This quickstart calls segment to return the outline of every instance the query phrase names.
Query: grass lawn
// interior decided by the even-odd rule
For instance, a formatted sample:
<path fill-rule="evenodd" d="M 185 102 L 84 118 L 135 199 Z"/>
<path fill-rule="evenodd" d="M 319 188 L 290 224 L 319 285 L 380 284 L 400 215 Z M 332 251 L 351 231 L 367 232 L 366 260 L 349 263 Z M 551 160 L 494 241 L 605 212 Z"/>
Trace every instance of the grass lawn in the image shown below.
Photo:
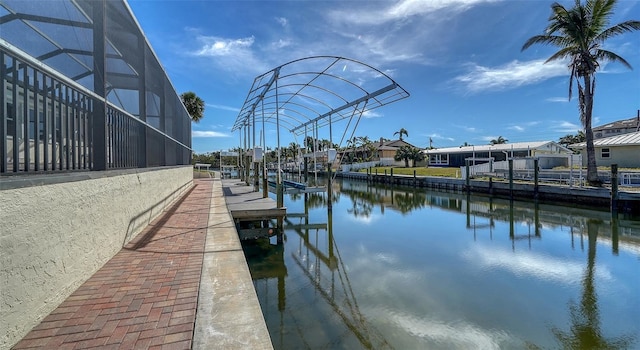
<path fill-rule="evenodd" d="M 400 167 L 393 167 L 394 175 L 413 175 L 415 170 L 417 176 L 435 176 L 459 178 L 460 174 L 459 168 L 447 168 L 431 167 L 427 168 L 423 167 L 408 168 Z M 374 167 L 370 169 L 374 175 L 377 169 L 378 174 L 384 174 L 385 169 L 389 175 L 391 167 Z M 362 169 L 358 172 L 362 172 L 366 173 L 368 169 Z"/>

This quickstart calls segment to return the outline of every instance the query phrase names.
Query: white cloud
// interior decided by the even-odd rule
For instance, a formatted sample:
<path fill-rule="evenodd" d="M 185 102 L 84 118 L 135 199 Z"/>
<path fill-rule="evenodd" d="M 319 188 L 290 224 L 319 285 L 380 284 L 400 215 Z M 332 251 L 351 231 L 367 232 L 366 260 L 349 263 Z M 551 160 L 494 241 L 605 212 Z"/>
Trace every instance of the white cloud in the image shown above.
<path fill-rule="evenodd" d="M 278 50 L 292 45 L 292 41 L 290 40 L 278 39 L 280 40 L 275 41 L 271 43 L 270 48 L 273 50 Z"/>
<path fill-rule="evenodd" d="M 288 19 L 284 17 L 278 17 L 274 19 L 283 27 L 287 27 L 288 25 Z"/>
<path fill-rule="evenodd" d="M 222 105 L 212 104 L 206 104 L 207 107 L 209 107 L 217 109 L 230 111 L 235 112 L 239 112 L 240 110 L 240 108 Z"/>
<path fill-rule="evenodd" d="M 579 130 L 583 130 L 582 126 L 577 124 L 566 121 L 557 121 L 553 123 L 552 124 L 551 129 L 560 132 L 572 133 L 576 133 Z"/>
<path fill-rule="evenodd" d="M 565 103 L 570 102 L 567 95 L 567 97 L 551 97 L 546 99 L 546 101 L 551 102 Z"/>
<path fill-rule="evenodd" d="M 212 59 L 217 66 L 228 71 L 254 74 L 264 72 L 269 69 L 265 63 L 256 57 L 253 50 L 255 39 L 253 36 L 244 38 L 233 39 L 214 36 L 197 35 L 197 41 L 201 44 L 200 48 L 191 53 L 195 56 Z"/>
<path fill-rule="evenodd" d="M 484 136 L 480 137 L 480 140 L 484 141 L 489 142 L 492 140 L 498 139 L 498 136 Z"/>
<path fill-rule="evenodd" d="M 422 16 L 441 11 L 446 11 L 450 13 L 456 13 L 464 11 L 478 4 L 494 2 L 499 0 L 431 0 L 427 1 L 421 0 L 402 0 L 396 2 L 385 8 L 381 9 L 370 9 L 364 8 L 358 11 L 334 11 L 329 14 L 335 19 L 344 22 L 359 24 L 378 25 L 388 22 L 402 20 L 414 16 Z"/>
<path fill-rule="evenodd" d="M 521 125 L 514 125 L 516 124 L 507 127 L 508 130 L 512 130 L 520 132 L 522 132 L 528 129 L 528 128 L 536 125 L 540 123 L 537 121 L 531 121 L 533 122 L 528 122 Z"/>
<path fill-rule="evenodd" d="M 201 36 L 197 39 L 205 44 L 195 54 L 203 56 L 232 56 L 238 53 L 243 53 L 251 47 L 256 39 L 252 36 L 247 38 L 235 39 L 228 39 L 210 36 Z"/>
<path fill-rule="evenodd" d="M 584 263 L 568 261 L 564 259 L 555 258 L 524 251 L 517 254 L 507 250 L 500 250 L 479 245 L 462 254 L 467 260 L 472 261 L 481 268 L 500 268 L 509 271 L 518 276 L 528 276 L 551 282 L 557 282 L 569 285 L 579 285 L 584 274 Z M 604 265 L 599 267 L 596 273 L 596 277 L 609 281 L 613 279 L 610 270 Z"/>
<path fill-rule="evenodd" d="M 491 330 L 486 330 L 472 324 L 460 321 L 451 324 L 438 320 L 425 317 L 420 318 L 415 316 L 396 312 L 392 312 L 389 316 L 394 324 L 408 333 L 413 336 L 429 339 L 439 344 L 452 348 L 479 349 L 502 349 L 503 343 L 512 341 L 506 332 Z"/>
<path fill-rule="evenodd" d="M 192 131 L 192 137 L 197 138 L 211 138 L 228 137 L 232 137 L 229 135 L 221 132 L 213 131 Z"/>
<path fill-rule="evenodd" d="M 361 115 L 366 119 L 379 118 L 383 117 L 383 114 L 379 113 L 376 112 L 371 110 L 367 110 Z"/>
<path fill-rule="evenodd" d="M 504 90 L 526 85 L 534 84 L 554 77 L 568 75 L 567 64 L 563 61 L 554 61 L 544 64 L 545 60 L 537 60 L 522 62 L 515 60 L 502 66 L 494 68 L 480 66 L 475 64 L 471 64 L 469 73 L 459 76 L 454 79 L 457 82 L 462 83 L 467 90 L 473 93 L 481 92 L 487 90 Z"/>
<path fill-rule="evenodd" d="M 443 136 L 437 133 L 433 133 L 431 134 L 425 135 L 433 139 L 438 139 L 451 141 L 455 141 L 455 139 L 451 137 L 449 137 Z"/>

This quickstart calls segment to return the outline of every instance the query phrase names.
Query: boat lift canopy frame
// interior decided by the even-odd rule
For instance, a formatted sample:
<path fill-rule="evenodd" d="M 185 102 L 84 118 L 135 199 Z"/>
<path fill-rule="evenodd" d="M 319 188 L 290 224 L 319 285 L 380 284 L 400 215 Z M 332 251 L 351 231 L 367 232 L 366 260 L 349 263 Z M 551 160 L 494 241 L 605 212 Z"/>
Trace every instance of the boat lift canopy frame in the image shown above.
<path fill-rule="evenodd" d="M 278 128 L 282 127 L 297 136 L 305 134 L 307 127 L 320 128 L 356 115 L 363 115 L 372 110 L 402 99 L 409 97 L 409 93 L 382 71 L 359 61 L 337 56 L 312 56 L 288 62 L 256 77 L 233 126 L 232 131 L 252 126 L 254 130 L 257 123 L 275 123 Z"/>

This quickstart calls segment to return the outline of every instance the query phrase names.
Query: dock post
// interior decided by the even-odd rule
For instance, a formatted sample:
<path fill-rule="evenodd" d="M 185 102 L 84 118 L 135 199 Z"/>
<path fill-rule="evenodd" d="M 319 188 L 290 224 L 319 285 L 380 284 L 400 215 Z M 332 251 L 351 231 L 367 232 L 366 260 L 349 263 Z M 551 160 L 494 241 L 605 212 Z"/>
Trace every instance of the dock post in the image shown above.
<path fill-rule="evenodd" d="M 328 201 L 327 207 L 329 211 L 332 211 L 332 173 L 331 164 L 332 163 L 328 162 L 327 167 L 328 167 L 327 174 L 328 174 L 327 181 L 327 203 Z"/>
<path fill-rule="evenodd" d="M 263 176 L 262 180 L 263 192 L 263 198 L 268 198 L 268 185 L 267 174 L 268 176 L 267 169 L 265 168 L 263 168 Z"/>
<path fill-rule="evenodd" d="M 511 200 L 513 200 L 513 160 L 512 158 L 508 160 L 509 171 L 509 195 Z"/>
<path fill-rule="evenodd" d="M 493 187 L 493 180 L 492 182 L 493 177 L 489 177 L 489 192 L 488 190 L 489 195 L 493 195 L 494 190 Z"/>
<path fill-rule="evenodd" d="M 618 164 L 612 164 L 611 167 L 611 212 L 613 217 L 617 217 L 618 205 Z"/>
<path fill-rule="evenodd" d="M 385 183 L 386 185 L 387 181 L 387 171 L 385 168 L 384 173 L 384 178 L 383 183 Z"/>
<path fill-rule="evenodd" d="M 414 168 L 413 175 L 413 186 L 416 187 L 417 183 L 416 175 L 416 171 Z"/>
<path fill-rule="evenodd" d="M 394 171 L 393 173 L 393 168 L 391 168 L 390 171 L 390 182 L 393 186 L 394 182 L 394 178 L 393 175 Z"/>
<path fill-rule="evenodd" d="M 468 193 L 470 193 L 470 172 L 469 161 L 467 160 L 465 160 L 465 165 L 466 171 L 465 178 L 465 184 L 467 192 Z"/>
<path fill-rule="evenodd" d="M 514 220 L 514 203 L 513 199 L 510 200 L 509 209 L 509 235 L 513 245 L 514 243 L 515 245 L 515 239 Z"/>
<path fill-rule="evenodd" d="M 259 190 L 259 163 L 257 162 L 252 163 L 254 164 L 254 191 L 258 192 Z"/>
<path fill-rule="evenodd" d="M 284 192 L 283 185 L 281 182 L 277 182 L 276 185 L 276 186 L 277 208 L 283 208 L 284 206 L 283 201 L 284 203 L 284 197 L 283 199 Z"/>
<path fill-rule="evenodd" d="M 246 185 L 250 185 L 251 179 L 250 175 L 251 169 L 251 163 L 249 160 L 249 156 L 245 156 L 245 178 L 244 178 Z"/>
<path fill-rule="evenodd" d="M 539 159 L 535 157 L 534 162 L 534 199 L 538 200 L 539 194 Z"/>
<path fill-rule="evenodd" d="M 304 157 L 304 182 L 307 183 L 308 181 L 308 158 L 306 157 Z"/>
<path fill-rule="evenodd" d="M 619 222 L 617 217 L 612 217 L 610 224 L 611 228 L 612 253 L 617 256 L 618 254 L 619 256 Z"/>

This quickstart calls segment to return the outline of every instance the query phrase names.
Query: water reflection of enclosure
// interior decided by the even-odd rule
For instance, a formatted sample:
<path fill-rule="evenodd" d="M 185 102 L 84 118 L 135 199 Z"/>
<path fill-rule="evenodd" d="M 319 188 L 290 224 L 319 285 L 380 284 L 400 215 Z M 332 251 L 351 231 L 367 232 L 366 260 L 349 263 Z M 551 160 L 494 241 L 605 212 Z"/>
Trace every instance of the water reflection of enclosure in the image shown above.
<path fill-rule="evenodd" d="M 354 337 L 362 348 L 371 349 L 388 349 L 392 347 L 376 329 L 370 325 L 360 310 L 345 268 L 340 258 L 340 253 L 333 235 L 332 213 L 328 210 L 326 223 L 310 223 L 308 213 L 312 203 L 322 197 L 322 194 L 310 193 L 305 195 L 305 213 L 291 213 L 284 222 L 288 240 L 298 239 L 296 249 L 290 253 L 292 260 L 313 287 L 317 293 L 344 325 L 347 331 L 324 338 L 325 345 L 320 348 L 332 348 L 332 344 L 344 344 L 344 337 Z M 264 288 L 268 286 L 268 280 L 277 278 L 278 309 L 281 320 L 278 339 L 273 339 L 274 330 L 270 330 L 272 334 L 272 340 L 284 348 L 286 341 L 282 338 L 285 332 L 282 319 L 285 315 L 294 319 L 301 309 L 285 305 L 287 292 L 285 285 L 287 270 L 284 260 L 282 245 L 271 245 L 267 242 L 251 244 L 262 249 L 262 258 L 257 261 L 250 261 L 249 266 L 256 288 Z M 305 337 L 311 334 L 296 321 L 296 333 L 302 338 L 302 342 L 307 344 Z M 270 291 L 266 290 L 257 294 L 268 295 Z"/>
<path fill-rule="evenodd" d="M 360 310 L 344 266 L 340 257 L 340 253 L 333 236 L 332 214 L 329 210 L 326 230 L 305 228 L 293 230 L 299 237 L 298 249 L 292 253 L 292 257 L 296 264 L 305 274 L 323 298 L 340 318 L 347 328 L 358 340 L 365 349 L 378 349 L 391 348 L 390 345 L 374 327 L 370 326 Z M 325 238 L 324 247 L 320 242 L 321 238 Z M 304 217 L 307 222 L 309 217 Z M 328 349 L 331 343 L 326 345 Z M 328 339 L 332 342 L 337 341 Z"/>

